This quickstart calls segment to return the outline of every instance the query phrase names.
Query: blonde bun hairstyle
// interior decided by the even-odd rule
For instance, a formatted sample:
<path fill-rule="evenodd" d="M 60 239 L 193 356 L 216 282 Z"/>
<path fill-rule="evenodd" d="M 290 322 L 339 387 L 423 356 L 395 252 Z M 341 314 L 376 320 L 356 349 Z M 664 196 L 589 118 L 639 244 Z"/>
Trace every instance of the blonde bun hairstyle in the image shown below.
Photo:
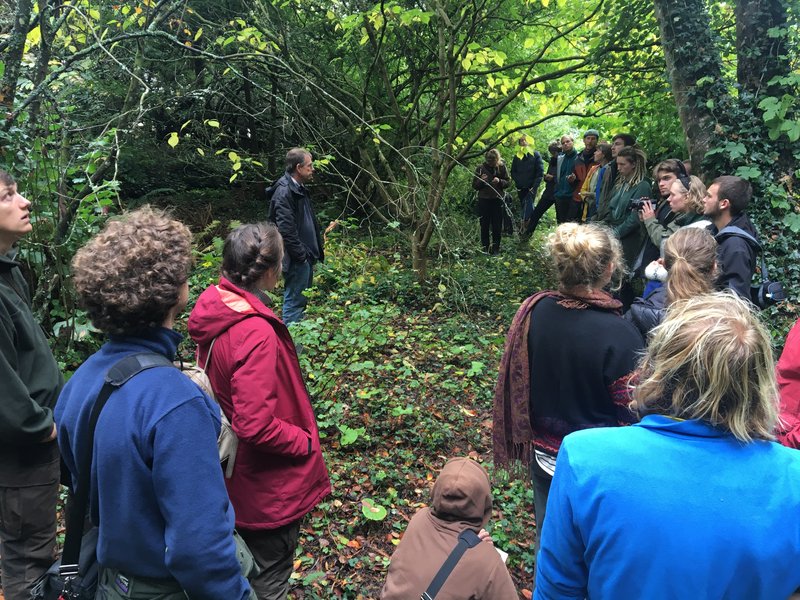
<path fill-rule="evenodd" d="M 619 282 L 625 271 L 625 266 L 620 243 L 611 230 L 603 225 L 593 223 L 584 225 L 573 223 L 563 223 L 548 237 L 548 248 L 558 274 L 560 288 L 592 288 L 603 287 L 609 264 L 613 264 L 612 281 Z"/>

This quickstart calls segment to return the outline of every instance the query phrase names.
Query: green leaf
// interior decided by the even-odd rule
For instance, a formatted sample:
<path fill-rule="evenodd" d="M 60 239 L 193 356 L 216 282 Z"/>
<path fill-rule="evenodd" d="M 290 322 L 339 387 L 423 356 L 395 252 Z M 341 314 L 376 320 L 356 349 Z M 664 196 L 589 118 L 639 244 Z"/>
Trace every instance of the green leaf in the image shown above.
<path fill-rule="evenodd" d="M 216 120 L 211 119 L 204 122 L 209 126 L 214 128 L 218 128 L 220 127 L 220 123 Z"/>
<path fill-rule="evenodd" d="M 800 233 L 800 214 L 791 212 L 793 213 L 786 214 L 783 218 L 783 222 L 794 234 Z"/>
<path fill-rule="evenodd" d="M 179 137 L 177 132 L 171 132 L 167 141 L 168 145 L 174 148 L 178 145 L 179 141 Z"/>
<path fill-rule="evenodd" d="M 367 519 L 375 521 L 381 521 L 385 519 L 388 513 L 386 508 L 376 503 L 371 499 L 367 498 L 362 500 L 362 513 Z"/>
<path fill-rule="evenodd" d="M 341 433 L 340 443 L 343 447 L 351 444 L 355 442 L 358 438 L 366 432 L 366 429 L 362 427 L 353 429 L 345 425 L 339 425 L 338 427 Z"/>
<path fill-rule="evenodd" d="M 735 174 L 740 177 L 749 181 L 757 180 L 761 175 L 761 170 L 756 167 L 752 166 L 742 166 L 737 169 Z"/>

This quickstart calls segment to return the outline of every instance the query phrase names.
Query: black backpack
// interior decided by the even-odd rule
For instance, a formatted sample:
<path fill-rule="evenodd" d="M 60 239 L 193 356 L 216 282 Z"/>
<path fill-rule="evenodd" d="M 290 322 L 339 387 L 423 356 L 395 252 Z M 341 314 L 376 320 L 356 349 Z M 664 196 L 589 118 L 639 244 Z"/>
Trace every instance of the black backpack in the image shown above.
<path fill-rule="evenodd" d="M 738 237 L 747 241 L 761 257 L 761 283 L 756 285 L 751 285 L 751 301 L 760 308 L 764 309 L 786 300 L 786 295 L 781 283 L 777 281 L 773 281 L 769 279 L 767 267 L 763 253 L 763 249 L 760 243 L 749 233 L 737 226 L 726 226 L 718 232 L 716 237 L 726 234 Z"/>

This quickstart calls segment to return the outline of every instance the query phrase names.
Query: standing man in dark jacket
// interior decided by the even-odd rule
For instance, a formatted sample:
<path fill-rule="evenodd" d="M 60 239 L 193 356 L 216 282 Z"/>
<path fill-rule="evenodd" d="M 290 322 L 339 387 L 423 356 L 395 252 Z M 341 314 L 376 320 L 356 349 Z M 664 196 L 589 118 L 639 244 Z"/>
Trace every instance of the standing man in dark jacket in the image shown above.
<path fill-rule="evenodd" d="M 751 299 L 750 287 L 756 264 L 756 249 L 751 242 L 728 228 L 739 228 L 757 240 L 757 234 L 745 211 L 752 197 L 752 187 L 747 181 L 739 177 L 726 175 L 716 178 L 707 190 L 704 200 L 704 215 L 711 219 L 713 223 L 711 231 L 718 243 L 717 254 L 717 290 L 729 288 L 747 300 Z"/>
<path fill-rule="evenodd" d="M 324 243 L 319 224 L 312 208 L 310 196 L 305 185 L 313 179 L 314 167 L 311 153 L 303 148 L 293 148 L 286 154 L 286 173 L 266 191 L 269 202 L 269 220 L 275 223 L 283 237 L 285 253 L 283 266 L 284 282 L 284 300 L 282 312 L 282 319 L 286 325 L 302 320 L 307 302 L 303 292 L 312 285 L 313 267 L 316 262 L 323 262 L 324 256 L 323 247 Z"/>
<path fill-rule="evenodd" d="M 63 382 L 58 367 L 42 331 L 31 311 L 28 287 L 14 258 L 17 252 L 11 247 L 31 230 L 30 213 L 31 203 L 17 192 L 16 181 L 8 174 L 0 170 L 0 555 L 2 559 L 2 586 L 6 600 L 27 600 L 33 583 L 49 568 L 55 558 L 56 526 L 56 507 L 59 477 L 59 458 L 53 414 L 53 409 Z"/>
<path fill-rule="evenodd" d="M 558 158 L 555 191 L 555 200 L 557 220 L 559 224 L 566 222 L 579 221 L 582 202 L 574 201 L 574 193 L 578 184 L 574 169 L 578 154 L 574 147 L 574 141 L 571 135 L 564 135 L 561 139 L 562 154 Z"/>
<path fill-rule="evenodd" d="M 511 176 L 516 185 L 521 206 L 522 222 L 520 230 L 522 234 L 526 232 L 534 211 L 533 202 L 544 174 L 543 161 L 538 151 L 529 152 L 527 138 L 524 136 L 519 139 L 520 148 L 513 158 L 511 168 Z"/>
<path fill-rule="evenodd" d="M 555 202 L 555 189 L 558 161 L 558 157 L 561 151 L 560 143 L 556 141 L 549 143 L 548 149 L 550 156 L 547 171 L 544 176 L 545 186 L 541 197 L 535 208 L 525 232 L 524 231 L 522 236 L 526 238 L 532 235 L 539 221 L 544 214 Z"/>

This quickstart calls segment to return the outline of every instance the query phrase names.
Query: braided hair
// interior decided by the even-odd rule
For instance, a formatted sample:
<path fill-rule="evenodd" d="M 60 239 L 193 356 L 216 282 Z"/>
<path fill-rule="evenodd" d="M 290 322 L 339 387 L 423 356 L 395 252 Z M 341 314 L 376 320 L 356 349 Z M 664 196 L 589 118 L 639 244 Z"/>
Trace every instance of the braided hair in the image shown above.
<path fill-rule="evenodd" d="M 245 290 L 254 291 L 258 283 L 268 271 L 280 268 L 283 256 L 283 244 L 281 235 L 274 224 L 263 222 L 252 224 L 245 224 L 238 227 L 229 234 L 224 243 L 223 250 L 222 275 L 230 281 Z"/>

